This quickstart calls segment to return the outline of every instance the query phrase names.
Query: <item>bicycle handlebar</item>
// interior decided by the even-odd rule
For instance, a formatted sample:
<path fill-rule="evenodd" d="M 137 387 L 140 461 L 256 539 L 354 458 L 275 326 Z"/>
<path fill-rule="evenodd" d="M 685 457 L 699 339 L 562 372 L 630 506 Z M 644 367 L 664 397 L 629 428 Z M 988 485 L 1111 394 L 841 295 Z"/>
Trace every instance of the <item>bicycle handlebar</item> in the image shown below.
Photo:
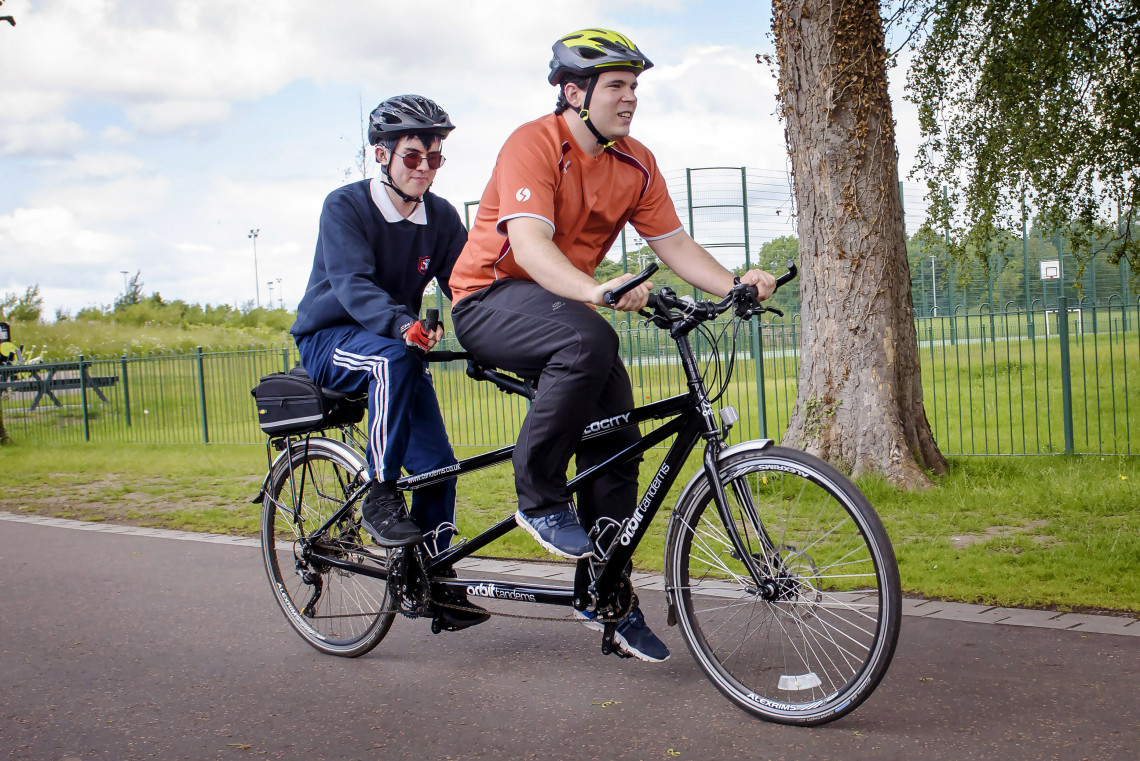
<path fill-rule="evenodd" d="M 616 305 L 622 296 L 643 283 L 649 279 L 659 268 L 656 263 L 650 263 L 645 269 L 633 278 L 615 289 L 605 292 L 603 299 L 605 303 L 611 306 Z"/>
<path fill-rule="evenodd" d="M 786 264 L 787 272 L 776 279 L 776 290 L 798 276 L 798 269 L 792 260 L 788 260 Z"/>
<path fill-rule="evenodd" d="M 646 306 L 654 312 L 648 313 L 642 310 L 641 314 L 652 319 L 657 317 L 666 318 L 665 311 L 672 309 L 682 312 L 687 319 L 695 323 L 714 319 L 735 305 L 739 317 L 748 317 L 767 311 L 783 316 L 778 309 L 763 307 L 756 297 L 758 292 L 755 287 L 744 283 L 737 283 L 725 298 L 718 301 L 705 300 L 699 301 L 677 297 L 671 289 L 663 288 L 660 292 L 650 294 Z M 787 272 L 776 279 L 776 290 L 798 276 L 798 268 L 790 259 L 787 263 Z M 664 328 L 664 323 L 654 322 Z"/>

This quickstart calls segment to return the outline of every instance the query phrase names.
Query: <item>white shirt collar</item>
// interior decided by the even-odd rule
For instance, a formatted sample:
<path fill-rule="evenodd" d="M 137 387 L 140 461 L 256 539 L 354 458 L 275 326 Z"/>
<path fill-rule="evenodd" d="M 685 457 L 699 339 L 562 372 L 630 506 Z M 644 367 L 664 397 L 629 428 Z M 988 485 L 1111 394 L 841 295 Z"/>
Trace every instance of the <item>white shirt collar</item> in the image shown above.
<path fill-rule="evenodd" d="M 407 221 L 419 225 L 427 225 L 426 203 L 418 203 L 410 217 L 404 218 L 395 207 L 392 201 L 379 177 L 374 177 L 370 183 L 370 193 L 373 201 L 387 222 L 392 223 Z"/>

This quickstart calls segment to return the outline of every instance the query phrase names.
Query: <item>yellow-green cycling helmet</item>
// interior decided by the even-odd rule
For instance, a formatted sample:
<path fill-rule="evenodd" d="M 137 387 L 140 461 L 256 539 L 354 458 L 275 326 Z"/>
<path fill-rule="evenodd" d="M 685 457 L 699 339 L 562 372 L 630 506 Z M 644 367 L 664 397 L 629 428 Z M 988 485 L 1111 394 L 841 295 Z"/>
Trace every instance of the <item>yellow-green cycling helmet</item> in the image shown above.
<path fill-rule="evenodd" d="M 591 28 L 570 33 L 556 41 L 552 47 L 553 54 L 548 81 L 553 85 L 559 85 L 566 74 L 591 77 L 608 70 L 643 72 L 654 65 L 627 36 L 610 30 Z"/>

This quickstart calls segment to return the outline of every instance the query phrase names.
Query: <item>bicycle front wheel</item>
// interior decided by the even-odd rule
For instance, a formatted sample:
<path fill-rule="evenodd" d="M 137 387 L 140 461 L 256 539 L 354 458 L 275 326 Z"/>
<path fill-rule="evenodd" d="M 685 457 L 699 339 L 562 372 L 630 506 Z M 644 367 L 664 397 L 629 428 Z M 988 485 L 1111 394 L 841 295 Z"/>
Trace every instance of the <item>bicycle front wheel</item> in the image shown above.
<path fill-rule="evenodd" d="M 342 508 L 351 494 L 368 479 L 364 458 L 352 448 L 331 439 L 314 438 L 292 443 L 292 456 L 284 452 L 273 464 L 264 495 L 261 523 L 261 539 L 266 569 L 275 597 L 290 624 L 310 645 L 324 653 L 348 657 L 362 656 L 376 646 L 388 631 L 395 616 L 385 581 L 306 560 L 303 546 L 307 541 L 318 554 L 359 563 L 386 563 L 388 551 L 374 545 L 360 526 L 359 506 L 354 506 L 320 536 L 313 535 Z"/>
<path fill-rule="evenodd" d="M 889 666 L 897 641 L 901 617 L 900 581 L 890 540 L 866 498 L 850 480 L 818 458 L 796 450 L 772 447 L 759 451 L 746 451 L 724 457 L 717 466 L 732 520 L 728 526 L 715 503 L 709 481 L 701 480 L 685 493 L 672 520 L 666 546 L 666 584 L 687 645 L 707 677 L 730 701 L 757 717 L 784 724 L 813 725 L 830 722 L 854 710 L 877 686 Z"/>

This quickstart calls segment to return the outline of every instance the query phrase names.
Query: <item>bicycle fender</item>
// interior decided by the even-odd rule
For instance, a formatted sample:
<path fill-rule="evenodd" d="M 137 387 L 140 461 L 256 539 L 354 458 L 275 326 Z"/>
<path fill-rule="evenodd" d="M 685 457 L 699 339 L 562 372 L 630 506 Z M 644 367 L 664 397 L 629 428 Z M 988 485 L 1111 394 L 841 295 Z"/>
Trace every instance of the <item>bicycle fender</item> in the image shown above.
<path fill-rule="evenodd" d="M 774 439 L 759 439 L 742 442 L 724 449 L 718 456 L 718 463 L 728 458 L 744 452 L 760 452 L 774 445 Z M 704 469 L 699 469 L 681 491 L 676 503 L 678 505 L 684 504 L 691 494 L 704 479 Z M 671 514 L 665 537 L 665 547 L 669 547 L 671 538 L 676 530 L 677 520 L 677 512 L 675 508 Z M 675 580 L 667 577 L 665 581 L 667 591 L 675 587 Z M 671 590 L 667 595 L 669 606 L 673 603 Z"/>
<path fill-rule="evenodd" d="M 306 440 L 301 439 L 291 442 L 289 450 L 281 452 L 274 460 L 266 474 L 257 495 L 251 502 L 260 503 L 264 500 L 265 490 L 274 472 L 282 461 L 288 461 L 291 451 L 294 458 L 302 457 L 308 451 L 323 448 L 331 450 L 338 450 L 344 455 L 346 460 L 359 463 L 359 467 L 355 475 L 366 469 L 367 465 L 358 451 L 349 445 L 334 439 L 323 437 L 310 437 Z"/>

